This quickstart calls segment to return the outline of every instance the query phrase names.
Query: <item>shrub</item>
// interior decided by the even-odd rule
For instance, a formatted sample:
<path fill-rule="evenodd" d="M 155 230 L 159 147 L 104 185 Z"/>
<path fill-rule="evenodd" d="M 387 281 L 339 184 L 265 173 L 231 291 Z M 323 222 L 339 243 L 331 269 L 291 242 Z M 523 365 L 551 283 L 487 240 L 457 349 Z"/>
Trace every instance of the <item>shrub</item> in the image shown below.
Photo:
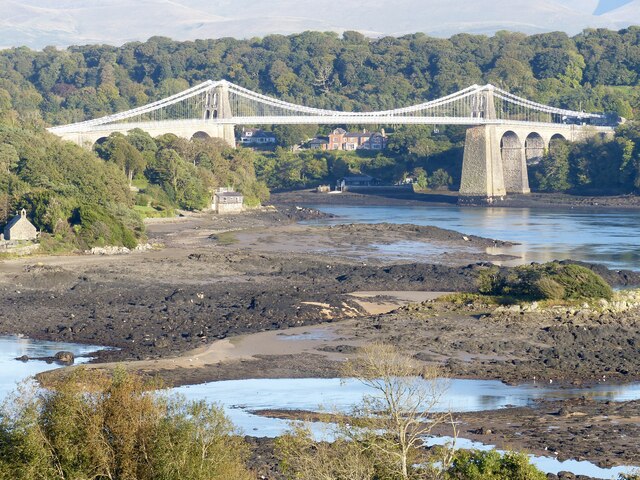
<path fill-rule="evenodd" d="M 611 287 L 596 273 L 584 267 L 573 264 L 561 264 L 557 262 L 543 264 L 535 264 L 517 267 L 505 273 L 494 267 L 481 270 L 476 278 L 479 292 L 486 295 L 506 296 L 531 300 L 576 300 L 598 298 L 611 299 L 613 295 Z"/>
<path fill-rule="evenodd" d="M 124 246 L 131 249 L 136 247 L 137 243 L 136 235 L 134 229 L 137 228 L 142 229 L 139 217 L 133 217 L 134 213 L 129 220 L 134 225 L 125 225 L 124 220 L 122 216 L 117 216 L 103 207 L 94 205 L 82 205 L 74 210 L 71 217 L 71 223 L 76 226 L 81 245 L 81 247 L 88 247 L 109 245 L 120 246 Z"/>
<path fill-rule="evenodd" d="M 78 370 L 48 389 L 29 389 L 25 387 L 0 410 L 0 480 L 21 480 L 61 478 L 107 480 L 229 480 L 248 480 L 255 477 L 246 469 L 244 461 L 248 452 L 246 445 L 237 435 L 232 425 L 220 408 L 202 403 L 188 403 L 178 398 L 163 398 L 147 391 L 152 385 L 146 385 L 138 378 L 117 370 L 111 379 L 94 371 Z"/>
<path fill-rule="evenodd" d="M 546 475 L 531 464 L 524 454 L 508 452 L 503 455 L 496 451 L 477 451 L 459 450 L 456 454 L 451 467 L 446 471 L 446 479 L 453 480 L 546 480 Z"/>

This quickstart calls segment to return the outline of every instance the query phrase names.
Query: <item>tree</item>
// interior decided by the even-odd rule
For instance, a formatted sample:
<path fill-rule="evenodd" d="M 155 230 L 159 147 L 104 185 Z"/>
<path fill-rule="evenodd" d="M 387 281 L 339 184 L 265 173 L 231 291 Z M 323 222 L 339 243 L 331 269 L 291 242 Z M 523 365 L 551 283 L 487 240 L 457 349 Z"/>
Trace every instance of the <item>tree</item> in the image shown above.
<path fill-rule="evenodd" d="M 59 479 L 130 480 L 247 480 L 254 478 L 244 465 L 247 447 L 219 408 L 201 403 L 188 403 L 178 398 L 164 399 L 147 390 L 158 386 L 143 383 L 140 379 L 117 369 L 112 377 L 80 369 L 73 372 L 46 390 L 26 385 L 0 410 L 0 480 Z"/>
<path fill-rule="evenodd" d="M 373 390 L 375 394 L 365 396 L 361 405 L 356 407 L 353 417 L 356 425 L 361 428 L 354 432 L 354 438 L 371 444 L 371 448 L 391 471 L 396 472 L 402 479 L 417 478 L 418 470 L 417 465 L 422 463 L 418 446 L 422 444 L 422 438 L 428 435 L 436 426 L 452 420 L 450 413 L 438 413 L 437 406 L 446 390 L 436 367 L 425 367 L 393 346 L 381 344 L 372 344 L 361 348 L 357 357 L 346 363 L 343 374 L 347 377 L 355 378 Z M 452 422 L 453 437 L 455 437 L 455 427 Z"/>
<path fill-rule="evenodd" d="M 425 190 L 428 186 L 429 182 L 428 181 L 427 173 L 425 169 L 421 167 L 418 167 L 413 170 L 412 175 L 414 178 L 414 182 L 420 190 Z"/>
<path fill-rule="evenodd" d="M 318 129 L 317 125 L 308 125 L 300 124 L 298 125 L 278 125 L 274 126 L 273 130 L 278 140 L 279 145 L 286 148 L 293 147 L 302 143 L 315 136 Z"/>
<path fill-rule="evenodd" d="M 438 478 L 449 465 L 453 451 L 448 448 L 441 449 L 437 455 L 420 448 L 423 437 L 428 435 L 437 425 L 451 421 L 450 413 L 438 413 L 436 407 L 445 390 L 436 368 L 423 367 L 391 345 L 373 344 L 361 348 L 356 358 L 346 363 L 342 374 L 349 378 L 354 378 L 370 388 L 372 393 L 366 396 L 346 417 L 340 413 L 332 418 L 338 424 L 333 445 L 312 443 L 309 432 L 302 429 L 295 430 L 280 442 L 279 453 L 291 478 L 306 480 L 321 478 L 332 479 L 428 479 Z M 309 465 L 317 466 L 324 476 L 314 476 L 314 471 L 309 471 Z M 455 427 L 452 422 L 452 434 L 455 438 Z"/>
<path fill-rule="evenodd" d="M 0 146 L 0 172 L 6 174 L 17 167 L 19 161 L 19 157 L 17 151 L 13 145 L 1 143 Z"/>
<path fill-rule="evenodd" d="M 571 186 L 569 182 L 569 145 L 563 140 L 552 140 L 549 149 L 544 155 L 539 165 L 539 170 L 536 174 L 540 190 L 555 192 L 567 191 Z"/>
<path fill-rule="evenodd" d="M 448 189 L 453 182 L 451 175 L 443 169 L 441 168 L 436 170 L 435 170 L 431 176 L 429 176 L 428 183 L 432 189 Z"/>

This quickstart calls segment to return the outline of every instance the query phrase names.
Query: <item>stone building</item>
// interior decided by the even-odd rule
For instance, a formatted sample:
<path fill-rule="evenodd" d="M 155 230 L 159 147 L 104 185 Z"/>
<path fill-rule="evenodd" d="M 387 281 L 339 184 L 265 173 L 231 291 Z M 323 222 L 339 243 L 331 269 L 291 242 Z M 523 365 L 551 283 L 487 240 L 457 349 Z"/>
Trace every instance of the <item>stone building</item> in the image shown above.
<path fill-rule="evenodd" d="M 38 233 L 36 228 L 27 218 L 25 209 L 22 209 L 6 226 L 4 230 L 4 239 L 8 241 L 27 241 L 36 239 Z"/>
<path fill-rule="evenodd" d="M 234 213 L 238 213 L 243 211 L 243 195 L 228 188 L 220 188 L 216 190 L 213 198 L 212 209 L 215 213 L 221 214 Z"/>
<path fill-rule="evenodd" d="M 374 132 L 369 132 L 365 130 L 361 132 L 348 132 L 341 128 L 337 128 L 330 134 L 327 146 L 322 149 L 335 150 L 382 150 L 386 148 L 388 139 L 384 130 L 381 130 L 380 133 Z"/>

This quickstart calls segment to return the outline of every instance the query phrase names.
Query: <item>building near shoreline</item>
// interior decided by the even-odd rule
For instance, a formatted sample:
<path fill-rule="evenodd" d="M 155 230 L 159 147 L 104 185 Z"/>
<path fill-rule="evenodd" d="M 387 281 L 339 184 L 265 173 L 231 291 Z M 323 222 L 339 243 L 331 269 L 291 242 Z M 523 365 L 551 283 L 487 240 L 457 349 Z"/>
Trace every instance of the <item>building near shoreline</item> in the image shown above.
<path fill-rule="evenodd" d="M 369 187 L 374 186 L 379 184 L 379 181 L 375 178 L 369 175 L 363 174 L 352 174 L 342 178 L 337 181 L 336 190 L 341 191 L 345 191 L 351 188 L 364 187 Z"/>
<path fill-rule="evenodd" d="M 36 227 L 28 220 L 25 209 L 22 209 L 6 226 L 4 229 L 4 240 L 9 241 L 25 241 L 36 240 L 38 233 Z"/>
<path fill-rule="evenodd" d="M 244 211 L 243 202 L 243 196 L 241 193 L 237 192 L 230 188 L 217 188 L 214 194 L 212 204 L 212 210 L 216 213 L 221 214 L 238 213 Z"/>

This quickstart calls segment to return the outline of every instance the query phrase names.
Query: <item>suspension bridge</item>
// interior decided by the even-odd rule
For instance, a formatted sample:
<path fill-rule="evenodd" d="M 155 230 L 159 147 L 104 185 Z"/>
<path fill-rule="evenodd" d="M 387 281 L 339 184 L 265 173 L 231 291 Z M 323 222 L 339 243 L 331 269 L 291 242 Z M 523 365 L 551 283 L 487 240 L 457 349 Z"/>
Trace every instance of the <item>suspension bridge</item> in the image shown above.
<path fill-rule="evenodd" d="M 304 124 L 355 125 L 463 125 L 471 127 L 467 130 L 460 196 L 474 202 L 480 199 L 490 201 L 503 197 L 508 193 L 529 193 L 527 165 L 539 161 L 553 138 L 575 141 L 594 135 L 612 135 L 615 125 L 611 125 L 604 114 L 579 112 L 550 106 L 528 100 L 491 85 L 474 85 L 447 96 L 412 106 L 381 111 L 359 112 L 344 112 L 298 105 L 261 94 L 226 81 L 213 81 L 209 80 L 179 93 L 141 107 L 91 120 L 49 128 L 50 132 L 81 145 L 90 145 L 115 132 L 125 133 L 138 127 L 153 136 L 170 133 L 187 138 L 204 135 L 223 139 L 229 144 L 235 146 L 235 125 Z"/>

